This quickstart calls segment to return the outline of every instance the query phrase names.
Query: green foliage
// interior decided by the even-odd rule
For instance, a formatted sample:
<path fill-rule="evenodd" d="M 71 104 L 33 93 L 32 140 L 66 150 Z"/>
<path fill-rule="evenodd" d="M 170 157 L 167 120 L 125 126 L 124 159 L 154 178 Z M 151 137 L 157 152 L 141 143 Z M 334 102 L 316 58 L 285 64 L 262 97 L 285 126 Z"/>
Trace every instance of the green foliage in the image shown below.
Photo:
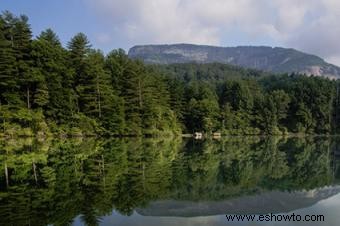
<path fill-rule="evenodd" d="M 179 117 L 180 121 L 184 124 L 185 131 L 190 133 L 194 130 L 200 130 L 210 133 L 212 128 L 227 134 L 239 135 L 246 134 L 273 134 L 278 135 L 292 133 L 326 134 L 337 133 L 339 126 L 339 91 L 335 90 L 339 83 L 325 78 L 292 74 L 288 75 L 271 75 L 264 73 L 213 63 L 215 64 L 178 64 L 161 66 L 157 65 L 151 67 L 168 76 L 169 86 L 173 92 L 177 91 L 173 86 L 174 80 L 180 88 L 178 93 L 171 95 L 172 99 L 179 101 L 173 105 L 177 112 L 185 118 Z M 217 100 L 218 107 L 209 106 L 209 114 L 215 116 L 204 119 L 206 112 L 200 103 L 205 96 L 212 103 Z M 207 97 L 206 93 L 214 93 Z M 207 124 L 207 129 L 202 125 Z"/>
<path fill-rule="evenodd" d="M 146 65 L 139 61 L 129 59 L 123 49 L 114 50 L 105 56 L 100 50 L 93 49 L 86 35 L 82 33 L 76 34 L 67 45 L 67 49 L 62 46 L 57 35 L 50 29 L 43 31 L 37 38 L 32 40 L 32 33 L 26 16 L 17 17 L 9 12 L 3 12 L 0 17 L 0 129 L 2 136 L 29 135 L 49 136 L 51 132 L 62 136 L 75 135 L 91 136 L 95 135 L 134 136 L 168 136 L 182 133 L 203 132 L 209 134 L 216 132 L 235 135 L 280 134 L 298 133 L 319 134 L 339 133 L 340 120 L 340 105 L 339 86 L 337 81 L 311 76 L 293 75 L 270 75 L 266 73 L 217 63 L 199 64 Z M 30 128 L 31 132 L 20 133 L 20 128 Z"/>
<path fill-rule="evenodd" d="M 8 23 L 2 15 L 0 18 L 0 103 L 5 104 L 9 104 L 14 105 L 20 103 L 20 97 L 16 92 L 18 87 L 16 75 L 15 60 L 14 49 L 12 48 L 13 44 L 8 38 L 10 35 L 10 28 Z"/>
<path fill-rule="evenodd" d="M 270 191 L 285 192 L 298 191 L 302 193 L 312 190 L 316 193 L 315 201 L 320 199 L 319 195 L 325 198 L 335 193 L 325 193 L 322 188 L 339 183 L 338 161 L 329 154 L 338 148 L 339 138 L 289 138 L 275 137 L 263 138 L 253 137 L 228 137 L 217 142 L 209 140 L 201 141 L 174 139 L 107 139 L 103 140 L 87 139 L 64 139 L 39 141 L 34 139 L 8 139 L 0 140 L 0 225 L 24 225 L 28 222 L 32 225 L 67 225 L 75 219 L 80 219 L 84 225 L 92 225 L 99 220 L 101 216 L 109 215 L 114 211 L 122 215 L 130 215 L 137 209 L 141 209 L 153 201 L 162 200 L 162 205 L 166 204 L 166 200 L 175 200 L 188 202 L 213 203 L 220 205 L 229 201 L 234 202 L 239 198 L 243 201 L 253 195 L 274 194 Z M 83 133 L 74 127 L 71 132 L 75 136 Z M 300 197 L 296 192 L 292 197 Z M 121 224 L 121 218 L 116 222 Z M 5 171 L 11 172 L 6 176 Z"/>
<path fill-rule="evenodd" d="M 170 105 L 170 96 L 165 78 L 160 78 L 159 75 L 146 68 L 142 63 L 130 60 L 123 50 L 112 51 L 106 58 L 99 50 L 93 50 L 86 36 L 82 32 L 75 35 L 68 44 L 68 51 L 62 47 L 58 37 L 51 29 L 44 30 L 35 40 L 31 40 L 31 31 L 26 16 L 17 17 L 6 11 L 1 17 L 0 24 L 0 42 L 1 48 L 0 57 L 1 61 L 0 68 L 1 87 L 0 100 L 2 128 L 3 134 L 18 135 L 20 128 L 30 128 L 33 134 L 41 136 L 49 134 L 48 126 L 53 133 L 63 136 L 126 135 L 167 135 L 180 133 L 181 127 L 176 115 Z M 35 121 L 37 117 L 42 121 L 39 126 Z M 16 125 L 12 128 L 8 129 L 8 125 Z M 22 133 L 26 135 L 31 133 Z"/>

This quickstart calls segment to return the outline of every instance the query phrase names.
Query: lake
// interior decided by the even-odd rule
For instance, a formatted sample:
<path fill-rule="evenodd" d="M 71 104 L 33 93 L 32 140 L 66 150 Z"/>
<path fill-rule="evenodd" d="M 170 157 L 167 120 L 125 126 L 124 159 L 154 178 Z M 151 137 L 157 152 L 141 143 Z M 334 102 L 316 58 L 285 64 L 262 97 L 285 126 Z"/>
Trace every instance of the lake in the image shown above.
<path fill-rule="evenodd" d="M 23 225 L 126 225 L 150 226 L 171 225 L 318 225 L 339 226 L 340 198 L 340 137 L 294 137 L 290 138 L 276 137 L 229 137 L 218 140 L 166 139 L 72 139 L 47 140 L 25 139 L 0 141 L 0 225 L 18 226 Z M 307 216 L 324 216 L 315 222 L 298 221 L 283 221 L 281 217 L 293 215 L 299 215 L 303 220 Z M 228 221 L 229 216 L 255 216 L 256 221 Z M 259 216 L 280 216 L 282 221 L 258 221 Z"/>

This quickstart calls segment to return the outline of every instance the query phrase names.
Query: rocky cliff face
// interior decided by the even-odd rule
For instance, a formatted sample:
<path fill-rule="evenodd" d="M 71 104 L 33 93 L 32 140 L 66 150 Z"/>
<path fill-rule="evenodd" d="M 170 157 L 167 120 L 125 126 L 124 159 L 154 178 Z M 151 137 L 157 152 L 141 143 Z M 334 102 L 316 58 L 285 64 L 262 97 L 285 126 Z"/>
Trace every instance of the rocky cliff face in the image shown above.
<path fill-rule="evenodd" d="M 294 49 L 276 48 L 262 46 L 256 47 L 251 46 L 229 47 L 221 47 L 197 45 L 185 44 L 177 44 L 173 45 L 153 45 L 135 46 L 129 50 L 129 57 L 133 58 L 142 59 L 145 63 L 154 64 L 161 64 L 184 63 L 194 62 L 201 63 L 209 63 L 216 62 L 235 65 L 243 67 L 251 68 L 278 73 L 293 73 L 291 72 L 301 73 L 309 75 L 323 76 L 333 78 L 340 78 L 340 68 L 334 65 L 325 62 L 322 58 L 301 52 Z"/>

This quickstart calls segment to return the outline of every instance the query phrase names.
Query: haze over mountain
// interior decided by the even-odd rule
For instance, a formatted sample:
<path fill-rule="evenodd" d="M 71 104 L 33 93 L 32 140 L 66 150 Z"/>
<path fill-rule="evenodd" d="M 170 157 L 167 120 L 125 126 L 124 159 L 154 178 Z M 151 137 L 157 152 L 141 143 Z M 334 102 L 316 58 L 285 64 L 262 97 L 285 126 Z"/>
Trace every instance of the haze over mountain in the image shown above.
<path fill-rule="evenodd" d="M 333 78 L 340 78 L 340 67 L 328 63 L 320 57 L 302 52 L 297 50 L 277 47 L 257 46 L 222 47 L 201 45 L 185 44 L 174 44 L 172 45 L 145 45 L 135 46 L 130 49 L 128 54 L 130 58 L 141 59 L 146 63 L 151 64 L 162 64 L 185 63 L 193 62 L 202 63 L 210 63 L 215 62 L 235 65 L 248 68 L 252 68 L 277 73 L 292 73 L 292 72 L 310 75 L 323 76 Z"/>

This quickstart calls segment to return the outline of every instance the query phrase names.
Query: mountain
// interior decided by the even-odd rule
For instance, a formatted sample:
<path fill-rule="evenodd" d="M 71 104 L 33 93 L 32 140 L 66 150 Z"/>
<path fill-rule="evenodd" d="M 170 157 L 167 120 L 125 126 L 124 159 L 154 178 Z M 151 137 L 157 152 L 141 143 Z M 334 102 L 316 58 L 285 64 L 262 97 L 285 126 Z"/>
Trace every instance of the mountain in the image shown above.
<path fill-rule="evenodd" d="M 142 59 L 145 63 L 152 64 L 162 64 L 185 63 L 195 62 L 200 63 L 211 63 L 215 62 L 235 65 L 243 67 L 257 69 L 270 72 L 279 73 L 292 73 L 292 72 L 310 75 L 323 76 L 333 78 L 340 78 L 340 67 L 327 63 L 321 58 L 317 56 L 301 52 L 294 49 L 290 49 L 277 47 L 273 48 L 264 46 L 257 46 L 221 47 L 201 45 L 183 44 L 174 44 L 172 45 L 147 45 L 135 46 L 130 49 L 128 54 L 130 58 L 137 59 Z"/>

